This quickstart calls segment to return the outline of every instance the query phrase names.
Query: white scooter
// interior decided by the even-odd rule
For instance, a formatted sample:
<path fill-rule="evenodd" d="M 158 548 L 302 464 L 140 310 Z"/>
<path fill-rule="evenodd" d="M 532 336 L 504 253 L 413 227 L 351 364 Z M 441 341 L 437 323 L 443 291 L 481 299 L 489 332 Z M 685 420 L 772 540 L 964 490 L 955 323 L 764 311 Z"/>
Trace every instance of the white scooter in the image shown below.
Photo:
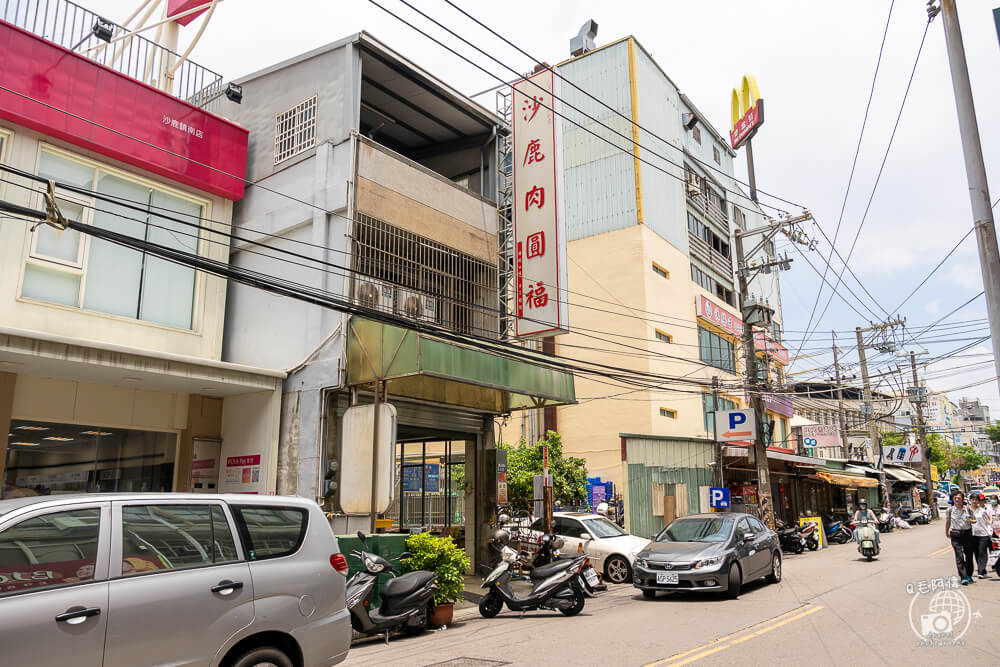
<path fill-rule="evenodd" d="M 860 519 L 854 526 L 857 532 L 858 551 L 870 562 L 873 558 L 879 554 L 880 549 L 878 541 L 876 537 L 876 532 L 874 524 L 869 519 Z"/>

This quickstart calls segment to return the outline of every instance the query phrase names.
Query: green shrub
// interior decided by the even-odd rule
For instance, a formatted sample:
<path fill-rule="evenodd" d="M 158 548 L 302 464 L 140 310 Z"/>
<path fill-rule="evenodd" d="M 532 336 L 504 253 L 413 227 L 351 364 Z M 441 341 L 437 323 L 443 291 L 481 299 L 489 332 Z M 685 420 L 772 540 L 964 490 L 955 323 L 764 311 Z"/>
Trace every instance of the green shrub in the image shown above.
<path fill-rule="evenodd" d="M 437 537 L 427 533 L 410 535 L 406 540 L 406 549 L 411 555 L 404 563 L 406 571 L 425 570 L 434 572 L 437 577 L 437 588 L 434 600 L 435 604 L 454 603 L 462 597 L 464 588 L 464 575 L 470 565 L 470 560 L 463 551 L 448 537 Z"/>

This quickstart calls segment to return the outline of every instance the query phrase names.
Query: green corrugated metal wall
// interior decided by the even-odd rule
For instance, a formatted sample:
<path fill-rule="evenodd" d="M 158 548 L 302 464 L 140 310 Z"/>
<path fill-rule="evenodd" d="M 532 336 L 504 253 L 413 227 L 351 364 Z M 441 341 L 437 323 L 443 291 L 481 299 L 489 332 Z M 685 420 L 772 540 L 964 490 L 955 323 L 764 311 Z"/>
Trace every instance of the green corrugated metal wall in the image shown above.
<path fill-rule="evenodd" d="M 663 466 L 651 466 L 629 463 L 628 468 L 629 504 L 629 524 L 631 533 L 643 537 L 650 536 L 658 532 L 663 526 L 663 515 L 653 515 L 652 483 L 660 483 L 665 485 L 665 494 L 674 494 L 676 484 L 687 484 L 687 513 L 692 514 L 701 512 L 699 490 L 700 486 L 711 486 L 713 482 L 713 475 L 711 470 L 703 468 L 670 468 Z"/>

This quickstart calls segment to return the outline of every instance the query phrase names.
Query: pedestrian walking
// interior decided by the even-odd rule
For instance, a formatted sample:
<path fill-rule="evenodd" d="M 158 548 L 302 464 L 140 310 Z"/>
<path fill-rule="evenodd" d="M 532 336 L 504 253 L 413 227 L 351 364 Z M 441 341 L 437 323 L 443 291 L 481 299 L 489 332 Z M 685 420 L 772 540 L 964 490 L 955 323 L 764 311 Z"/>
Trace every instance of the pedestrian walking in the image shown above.
<path fill-rule="evenodd" d="M 956 564 L 962 585 L 973 583 L 972 573 L 974 557 L 974 549 L 971 530 L 973 519 L 971 511 L 965 503 L 964 492 L 958 491 L 953 496 L 953 504 L 947 512 L 945 531 L 954 551 Z"/>
<path fill-rule="evenodd" d="M 985 503 L 985 496 L 981 493 L 973 493 L 970 498 L 973 518 L 972 527 L 972 539 L 979 579 L 987 578 L 987 567 L 992 530 L 992 517 Z"/>

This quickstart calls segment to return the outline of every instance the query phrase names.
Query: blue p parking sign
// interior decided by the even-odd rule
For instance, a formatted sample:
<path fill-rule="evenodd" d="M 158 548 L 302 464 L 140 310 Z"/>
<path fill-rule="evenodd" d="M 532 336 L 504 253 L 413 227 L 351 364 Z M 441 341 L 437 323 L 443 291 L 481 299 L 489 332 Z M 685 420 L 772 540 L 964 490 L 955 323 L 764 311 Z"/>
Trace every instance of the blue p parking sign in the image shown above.
<path fill-rule="evenodd" d="M 710 508 L 730 508 L 730 497 L 728 488 L 720 487 L 710 487 Z"/>

